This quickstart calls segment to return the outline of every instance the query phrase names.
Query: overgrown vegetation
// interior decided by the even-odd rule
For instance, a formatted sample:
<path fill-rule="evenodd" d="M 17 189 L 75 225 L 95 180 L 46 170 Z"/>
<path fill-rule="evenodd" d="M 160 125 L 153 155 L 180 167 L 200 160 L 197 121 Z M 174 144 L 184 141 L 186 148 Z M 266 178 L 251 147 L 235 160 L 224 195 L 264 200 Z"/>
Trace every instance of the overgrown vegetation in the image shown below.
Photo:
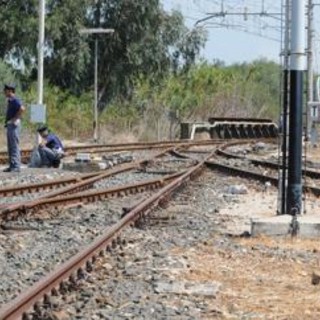
<path fill-rule="evenodd" d="M 102 114 L 102 121 L 109 124 L 108 128 L 113 128 L 114 133 L 121 126 L 125 132 L 126 130 L 144 138 L 163 139 L 170 137 L 170 126 L 172 126 L 171 138 L 181 121 L 205 121 L 212 116 L 235 116 L 266 117 L 277 120 L 279 112 L 279 82 L 280 76 L 279 67 L 276 63 L 263 60 L 258 60 L 248 64 L 227 66 L 213 65 L 206 62 L 195 65 L 187 72 L 176 75 L 171 74 L 155 87 L 148 79 L 136 81 L 134 96 L 130 102 L 116 101 Z"/>
<path fill-rule="evenodd" d="M 99 35 L 99 94 L 100 124 L 102 140 L 109 141 L 116 133 L 125 132 L 140 139 L 149 140 L 171 138 L 175 135 L 179 121 L 190 121 L 205 120 L 210 116 L 256 116 L 278 118 L 280 68 L 276 63 L 264 60 L 258 60 L 250 63 L 225 66 L 223 62 L 211 63 L 199 60 L 199 53 L 206 41 L 206 33 L 198 29 L 189 30 L 184 24 L 183 18 L 179 12 L 165 13 L 158 0 L 138 1 L 114 0 L 70 0 L 66 1 L 48 0 L 46 22 L 45 95 L 44 99 L 47 106 L 49 126 L 66 138 L 87 139 L 92 134 L 93 72 L 94 43 L 92 36 L 84 36 L 80 34 L 80 29 L 98 27 L 115 29 L 114 35 Z M 18 94 L 27 105 L 36 101 L 37 13 L 38 0 L 14 1 L 0 3 L 0 21 L 2 25 L 0 32 L 0 85 L 9 81 L 19 83 Z M 28 114 L 25 118 L 25 127 L 34 128 L 27 120 Z M 20 22 L 23 15 L 23 28 Z M 2 96 L 1 105 L 5 103 Z"/>

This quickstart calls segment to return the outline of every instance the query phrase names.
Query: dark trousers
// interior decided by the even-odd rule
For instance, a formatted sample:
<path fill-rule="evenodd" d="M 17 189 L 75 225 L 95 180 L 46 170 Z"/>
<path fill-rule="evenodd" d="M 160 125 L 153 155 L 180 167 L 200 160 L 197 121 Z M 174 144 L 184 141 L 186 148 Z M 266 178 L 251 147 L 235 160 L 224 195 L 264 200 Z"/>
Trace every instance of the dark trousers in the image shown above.
<path fill-rule="evenodd" d="M 39 147 L 39 152 L 41 159 L 41 164 L 42 166 L 55 167 L 59 167 L 60 163 L 61 155 L 55 150 L 45 147 Z"/>
<path fill-rule="evenodd" d="M 19 143 L 20 128 L 20 124 L 18 125 L 17 125 L 9 123 L 7 125 L 7 147 L 9 159 L 9 165 L 11 169 L 19 169 L 21 164 L 21 159 Z"/>

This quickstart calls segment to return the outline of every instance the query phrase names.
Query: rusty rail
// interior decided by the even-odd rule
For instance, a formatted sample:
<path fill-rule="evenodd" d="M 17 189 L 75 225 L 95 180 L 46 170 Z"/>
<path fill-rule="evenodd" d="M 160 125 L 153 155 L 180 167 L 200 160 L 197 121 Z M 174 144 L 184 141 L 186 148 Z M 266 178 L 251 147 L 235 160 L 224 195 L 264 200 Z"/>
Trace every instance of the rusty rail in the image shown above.
<path fill-rule="evenodd" d="M 276 170 L 280 168 L 282 168 L 282 164 L 277 163 L 271 161 L 254 159 L 246 156 L 241 155 L 237 155 L 233 153 L 225 151 L 224 149 L 228 146 L 224 146 L 224 148 L 221 148 L 216 150 L 216 154 L 222 156 L 226 158 L 233 159 L 247 160 L 249 161 L 256 166 L 260 165 L 266 167 Z M 315 179 L 320 179 L 320 172 L 316 170 L 308 169 L 304 169 L 303 167 L 302 172 L 302 173 L 308 177 Z"/>
<path fill-rule="evenodd" d="M 229 175 L 233 175 L 246 178 L 247 179 L 252 179 L 265 183 L 265 182 L 269 182 L 273 184 L 274 186 L 278 187 L 278 178 L 273 177 L 264 175 L 253 171 L 242 169 L 233 166 L 227 165 L 222 164 L 217 161 L 209 160 L 211 161 L 206 161 L 206 165 L 210 168 L 216 170 L 226 173 Z M 304 191 L 309 192 L 313 194 L 318 197 L 320 196 L 320 188 L 315 187 L 307 185 L 304 185 L 303 188 Z"/>
<path fill-rule="evenodd" d="M 35 192 L 54 189 L 58 187 L 63 187 L 68 185 L 77 183 L 99 175 L 102 173 L 100 172 L 95 172 L 93 173 L 84 174 L 76 177 L 72 177 L 52 180 L 39 183 L 24 184 L 17 186 L 11 186 L 0 188 L 0 196 L 15 196 Z"/>
<path fill-rule="evenodd" d="M 64 206 L 99 201 L 109 198 L 113 198 L 147 191 L 148 190 L 153 190 L 162 187 L 170 181 L 182 175 L 185 172 L 179 172 L 159 178 L 145 181 L 133 184 L 129 184 L 118 187 L 108 188 L 78 193 L 57 197 L 37 199 L 28 201 L 2 209 L 0 213 L 2 219 L 7 220 L 19 214 L 30 214 L 30 212 L 34 212 L 51 207 L 57 209 Z"/>
<path fill-rule="evenodd" d="M 39 199 L 46 198 L 50 198 L 73 192 L 78 192 L 90 188 L 94 183 L 98 181 L 106 178 L 110 176 L 114 175 L 137 168 L 142 165 L 144 165 L 152 161 L 156 158 L 160 157 L 164 155 L 168 152 L 173 150 L 170 148 L 165 150 L 158 153 L 150 158 L 141 160 L 127 164 L 123 164 L 109 170 L 96 173 L 92 173 L 81 175 L 80 179 L 76 178 L 72 178 L 60 179 L 48 182 L 41 183 L 35 184 L 30 184 L 13 187 L 1 188 L 0 191 L 0 195 L 16 195 L 40 191 L 40 190 L 51 189 L 54 187 L 63 186 L 67 186 L 59 190 L 54 191 L 38 198 Z M 10 207 L 13 205 L 1 205 L 0 208 L 6 207 Z"/>
<path fill-rule="evenodd" d="M 83 152 L 98 153 L 109 152 L 130 151 L 148 149 L 152 149 L 174 147 L 176 146 L 187 145 L 191 146 L 196 145 L 210 145 L 222 143 L 222 140 L 218 139 L 213 139 L 211 140 L 196 141 L 180 140 L 167 141 L 151 142 L 127 143 L 117 144 L 112 144 L 94 145 L 96 144 L 89 145 L 71 146 L 65 148 L 66 155 L 73 155 L 78 152 Z M 23 164 L 28 162 L 33 149 L 22 149 L 21 152 L 21 157 Z M 0 164 L 5 164 L 8 162 L 7 151 L 0 151 Z"/>
<path fill-rule="evenodd" d="M 66 280 L 74 281 L 75 278 L 80 278 L 84 267 L 90 269 L 97 258 L 98 254 L 102 254 L 106 251 L 110 251 L 114 247 L 121 242 L 120 234 L 123 229 L 129 226 L 133 226 L 137 220 L 145 216 L 162 201 L 183 186 L 191 178 L 199 175 L 199 171 L 203 169 L 205 161 L 201 162 L 174 180 L 155 194 L 144 201 L 141 202 L 130 211 L 117 223 L 110 228 L 106 229 L 105 233 L 84 250 L 65 263 L 57 269 L 41 280 L 11 302 L 3 307 L 0 311 L 0 320 L 11 320 L 20 318 L 27 315 L 26 313 L 33 307 L 36 309 L 37 302 L 43 299 L 48 300 L 50 294 L 54 294 L 59 288 L 63 288 L 63 285 Z"/>

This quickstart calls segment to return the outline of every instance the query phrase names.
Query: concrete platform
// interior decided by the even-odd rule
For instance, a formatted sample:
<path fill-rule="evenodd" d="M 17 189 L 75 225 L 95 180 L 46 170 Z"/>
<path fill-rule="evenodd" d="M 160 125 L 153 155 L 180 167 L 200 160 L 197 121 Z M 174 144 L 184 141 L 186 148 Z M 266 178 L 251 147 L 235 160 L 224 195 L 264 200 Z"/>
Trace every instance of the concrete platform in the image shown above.
<path fill-rule="evenodd" d="M 264 235 L 271 236 L 287 236 L 292 234 L 292 215 L 280 215 L 272 217 L 264 218 L 257 218 L 251 220 L 251 235 L 254 236 Z M 297 217 L 298 226 L 297 235 L 298 237 L 307 238 L 320 238 L 320 214 L 318 215 L 302 215 Z"/>

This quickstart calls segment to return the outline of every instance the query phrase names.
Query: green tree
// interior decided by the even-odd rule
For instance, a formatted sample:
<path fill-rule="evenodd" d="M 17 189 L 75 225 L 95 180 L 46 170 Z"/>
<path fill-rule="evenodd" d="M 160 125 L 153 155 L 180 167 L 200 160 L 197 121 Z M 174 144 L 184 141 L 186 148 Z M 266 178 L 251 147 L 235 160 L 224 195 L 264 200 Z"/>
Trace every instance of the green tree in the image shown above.
<path fill-rule="evenodd" d="M 70 0 L 66 1 L 56 0 L 46 0 L 46 33 L 45 78 L 52 84 L 71 91 L 78 95 L 92 86 L 93 80 L 94 36 L 87 36 L 80 35 L 80 29 L 84 27 L 89 28 L 99 27 L 104 28 L 114 28 L 116 32 L 112 35 L 99 35 L 99 86 L 100 106 L 102 110 L 108 101 L 119 95 L 125 98 L 132 96 L 135 77 L 151 77 L 155 83 L 173 69 L 188 69 L 195 61 L 201 47 L 205 42 L 205 34 L 199 30 L 188 30 L 185 26 L 181 14 L 174 12 L 170 14 L 163 10 L 159 0 L 130 1 L 126 0 Z M 2 26 L 0 33 L 0 57 L 5 58 L 17 68 L 22 69 L 26 75 L 30 75 L 30 81 L 36 80 L 37 70 L 36 59 L 37 55 L 38 21 L 38 0 L 12 0 L 0 3 L 0 22 Z"/>
<path fill-rule="evenodd" d="M 38 18 L 37 17 L 38 12 L 37 7 L 37 0 L 28 0 L 22 1 L 15 0 L 11 1 L 0 1 L 0 21 L 1 25 L 0 32 L 0 58 L 9 60 L 15 67 L 22 67 L 29 66 L 32 62 L 35 56 L 36 51 Z"/>
<path fill-rule="evenodd" d="M 100 0 L 90 12 L 94 12 L 94 19 L 88 20 L 96 27 L 115 28 L 115 33 L 111 36 L 100 42 L 100 79 L 102 84 L 100 88 L 100 96 L 104 102 L 100 107 L 104 108 L 106 102 L 119 95 L 129 99 L 133 94 L 134 82 L 138 77 L 147 78 L 155 84 L 175 68 L 187 68 L 194 62 L 206 40 L 206 34 L 199 29 L 189 30 L 185 27 L 182 15 L 177 12 L 168 13 L 164 11 L 158 0 L 133 1 L 121 0 L 112 0 L 106 1 Z"/>
<path fill-rule="evenodd" d="M 4 95 L 2 91 L 4 87 L 4 84 L 9 83 L 14 83 L 18 86 L 18 90 L 16 91 L 20 91 L 19 88 L 19 79 L 14 69 L 10 67 L 7 63 L 0 59 L 0 76 L 1 74 L 0 83 L 0 88 L 1 92 L 0 97 L 0 117 L 4 118 L 6 107 L 6 100 Z M 4 121 L 0 122 L 3 123 L 3 122 Z"/>

